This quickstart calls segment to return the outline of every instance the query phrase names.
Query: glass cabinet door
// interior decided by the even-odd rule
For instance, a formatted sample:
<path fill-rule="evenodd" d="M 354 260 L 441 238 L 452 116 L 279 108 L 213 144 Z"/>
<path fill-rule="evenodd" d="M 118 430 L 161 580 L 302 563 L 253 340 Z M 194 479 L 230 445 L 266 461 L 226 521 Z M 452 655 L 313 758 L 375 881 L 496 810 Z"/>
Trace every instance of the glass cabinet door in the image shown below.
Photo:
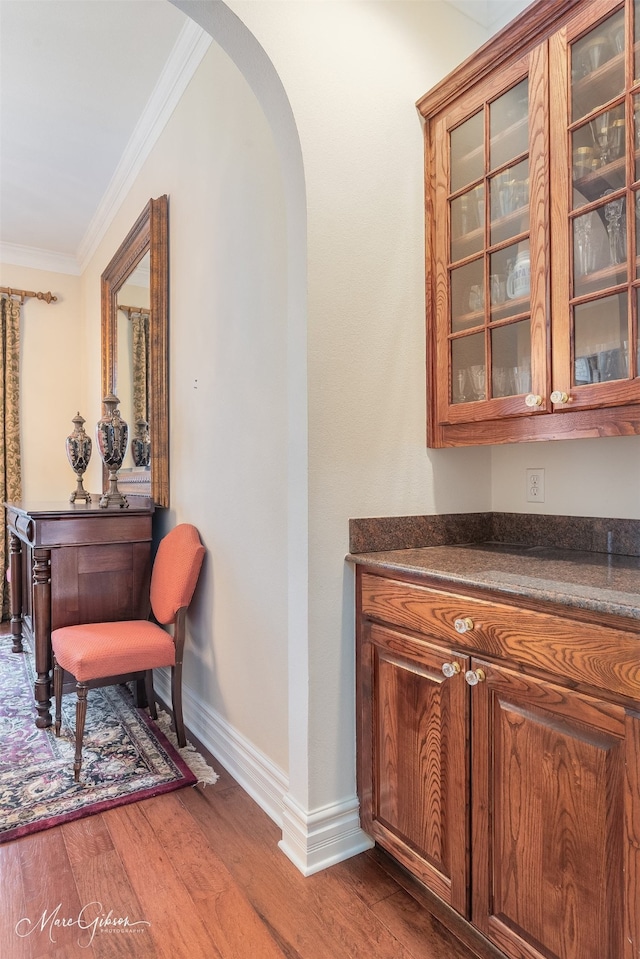
<path fill-rule="evenodd" d="M 531 118 L 546 110 L 545 51 L 541 50 L 516 63 L 499 78 L 486 84 L 469 113 L 461 117 L 449 114 L 438 132 L 446 145 L 436 200 L 436 223 L 447 223 L 448 230 L 439 230 L 434 238 L 438 251 L 438 288 L 443 294 L 447 310 L 439 309 L 440 323 L 438 341 L 439 406 L 451 423 L 538 412 L 546 407 L 542 394 L 547 380 L 544 293 L 547 234 L 544 171 L 547 142 L 545 121 L 537 128 Z M 532 231 L 532 208 L 539 220 Z M 534 343 L 543 343 L 534 356 Z"/>
<path fill-rule="evenodd" d="M 565 103 L 560 96 L 551 107 L 551 186 L 557 196 L 552 233 L 556 244 L 566 235 L 566 270 L 556 278 L 554 266 L 553 318 L 553 400 L 558 411 L 635 402 L 640 398 L 637 347 L 638 292 L 640 285 L 638 246 L 640 219 L 640 54 L 640 0 L 624 4 L 594 24 L 594 15 L 603 5 L 592 4 L 559 36 L 551 40 L 551 61 L 565 64 L 568 94 Z M 565 263 L 565 255 L 554 247 L 551 262 Z"/>

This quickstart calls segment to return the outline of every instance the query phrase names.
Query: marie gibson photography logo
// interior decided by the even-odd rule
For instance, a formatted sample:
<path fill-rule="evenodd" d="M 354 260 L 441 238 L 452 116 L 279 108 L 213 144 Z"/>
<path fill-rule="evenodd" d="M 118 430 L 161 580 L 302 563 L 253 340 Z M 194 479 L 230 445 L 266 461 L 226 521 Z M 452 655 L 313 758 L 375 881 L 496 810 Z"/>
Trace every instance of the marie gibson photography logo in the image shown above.
<path fill-rule="evenodd" d="M 61 902 L 49 912 L 46 908 L 36 920 L 25 916 L 17 921 L 14 932 L 22 939 L 39 934 L 46 933 L 51 944 L 56 942 L 56 933 L 63 928 L 78 928 L 78 946 L 85 948 L 90 947 L 97 933 L 144 933 L 152 923 L 142 919 L 132 919 L 127 915 L 118 917 L 111 908 L 107 912 L 100 901 L 93 901 L 81 907 L 76 916 L 63 914 Z"/>

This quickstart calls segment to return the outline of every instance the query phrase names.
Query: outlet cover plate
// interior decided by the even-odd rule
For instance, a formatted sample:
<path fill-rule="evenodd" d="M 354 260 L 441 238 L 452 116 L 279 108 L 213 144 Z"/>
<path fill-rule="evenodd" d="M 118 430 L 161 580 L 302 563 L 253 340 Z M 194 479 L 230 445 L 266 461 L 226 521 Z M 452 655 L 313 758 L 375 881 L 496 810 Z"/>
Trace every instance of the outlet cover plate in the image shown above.
<path fill-rule="evenodd" d="M 545 472 L 543 468 L 526 468 L 526 502 L 541 503 L 545 502 Z"/>

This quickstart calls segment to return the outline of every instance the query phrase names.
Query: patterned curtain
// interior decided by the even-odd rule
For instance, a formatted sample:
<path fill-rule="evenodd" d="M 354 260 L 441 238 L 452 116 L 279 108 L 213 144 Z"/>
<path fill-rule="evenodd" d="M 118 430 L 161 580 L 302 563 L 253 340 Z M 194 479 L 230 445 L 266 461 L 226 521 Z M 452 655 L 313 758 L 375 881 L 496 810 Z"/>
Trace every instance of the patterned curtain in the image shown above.
<path fill-rule="evenodd" d="M 8 540 L 6 529 L 5 511 L 1 504 L 7 501 L 16 501 L 21 499 L 21 472 L 19 406 L 20 315 L 20 302 L 10 297 L 1 297 L 0 302 L 0 502 L 3 533 L 0 537 L 0 570 L 3 578 L 0 586 L 2 601 L 2 620 L 9 619 L 9 592 L 6 577 L 8 562 Z"/>
<path fill-rule="evenodd" d="M 135 430 L 135 423 L 141 419 L 148 422 L 148 404 L 149 386 L 148 382 L 149 368 L 149 315 L 142 313 L 132 313 L 133 374 L 133 404 L 134 422 L 130 427 L 132 434 Z"/>

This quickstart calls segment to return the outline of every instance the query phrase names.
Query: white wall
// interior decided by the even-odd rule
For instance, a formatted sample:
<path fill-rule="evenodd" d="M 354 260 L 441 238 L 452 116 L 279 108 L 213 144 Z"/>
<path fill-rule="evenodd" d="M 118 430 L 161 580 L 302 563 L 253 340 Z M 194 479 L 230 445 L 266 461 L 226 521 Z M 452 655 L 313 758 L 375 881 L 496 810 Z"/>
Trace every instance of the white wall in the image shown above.
<path fill-rule="evenodd" d="M 566 441 L 521 444 L 507 447 L 494 447 L 492 454 L 492 509 L 499 511 L 525 512 L 580 516 L 597 516 L 640 519 L 640 437 L 630 436 Z M 525 470 L 532 467 L 545 469 L 545 502 L 538 505 L 526 502 Z"/>
<path fill-rule="evenodd" d="M 162 520 L 165 527 L 184 520 L 197 525 L 209 552 L 197 598 L 189 620 L 190 640 L 184 679 L 190 695 L 208 706 L 283 770 L 287 767 L 287 732 L 286 445 L 286 404 L 282 185 L 270 132 L 249 87 L 226 55 L 213 44 L 153 151 L 85 275 L 89 282 L 88 299 L 98 294 L 97 277 L 150 196 L 168 193 L 170 234 L 170 434 L 171 514 Z"/>
<path fill-rule="evenodd" d="M 307 190 L 308 229 L 309 499 L 308 789 L 305 798 L 309 810 L 325 808 L 354 795 L 354 744 L 353 595 L 350 569 L 345 567 L 349 517 L 488 508 L 490 501 L 490 450 L 455 451 L 447 457 L 425 449 L 423 177 L 422 129 L 414 102 L 440 77 L 486 37 L 479 28 L 443 4 L 318 2 L 288 4 L 231 2 L 230 6 L 248 25 L 273 62 L 290 101 L 300 137 Z"/>

